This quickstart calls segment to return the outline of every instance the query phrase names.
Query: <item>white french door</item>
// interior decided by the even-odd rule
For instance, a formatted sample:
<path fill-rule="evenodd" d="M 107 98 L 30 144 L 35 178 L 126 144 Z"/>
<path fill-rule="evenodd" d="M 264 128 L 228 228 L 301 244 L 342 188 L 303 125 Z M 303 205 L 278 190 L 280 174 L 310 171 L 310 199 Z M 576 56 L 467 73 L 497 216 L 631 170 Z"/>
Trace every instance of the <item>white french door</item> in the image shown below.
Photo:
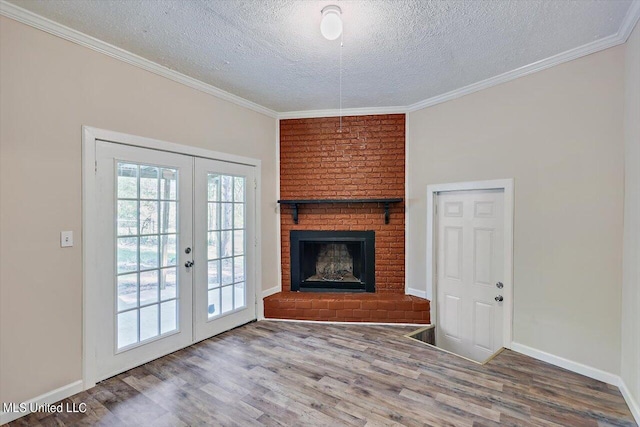
<path fill-rule="evenodd" d="M 95 311 L 98 333 L 94 340 L 96 344 L 96 380 L 104 379 L 219 333 L 255 319 L 255 249 L 253 243 L 255 239 L 255 196 L 253 167 L 103 141 L 96 141 L 97 234 L 98 246 L 96 256 Z"/>
<path fill-rule="evenodd" d="M 199 158 L 195 162 L 195 210 L 196 249 L 194 258 L 196 267 L 194 316 L 195 340 L 198 341 L 248 322 L 256 318 L 255 307 L 255 292 L 248 288 L 248 284 L 254 283 L 255 235 L 255 219 L 254 203 L 247 203 L 255 198 L 255 178 L 253 168 L 244 165 Z"/>

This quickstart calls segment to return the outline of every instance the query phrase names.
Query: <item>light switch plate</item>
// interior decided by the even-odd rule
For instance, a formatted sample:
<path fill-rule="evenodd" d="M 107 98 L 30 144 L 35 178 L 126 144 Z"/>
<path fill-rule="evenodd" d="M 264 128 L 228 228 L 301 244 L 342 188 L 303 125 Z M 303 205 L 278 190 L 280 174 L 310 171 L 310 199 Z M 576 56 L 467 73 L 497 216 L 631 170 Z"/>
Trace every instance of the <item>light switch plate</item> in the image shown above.
<path fill-rule="evenodd" d="M 72 247 L 73 245 L 73 231 L 61 231 L 60 238 L 60 243 L 61 247 Z"/>

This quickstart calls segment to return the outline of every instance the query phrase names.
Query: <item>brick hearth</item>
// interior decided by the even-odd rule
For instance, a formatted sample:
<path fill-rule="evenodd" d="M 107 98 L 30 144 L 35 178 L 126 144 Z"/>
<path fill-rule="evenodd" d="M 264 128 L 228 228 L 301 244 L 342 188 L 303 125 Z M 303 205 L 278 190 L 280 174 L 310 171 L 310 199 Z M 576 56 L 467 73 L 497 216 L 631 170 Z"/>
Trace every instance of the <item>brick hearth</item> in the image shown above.
<path fill-rule="evenodd" d="M 291 207 L 281 206 L 282 292 L 265 298 L 265 317 L 277 318 L 320 320 L 428 323 L 429 301 L 420 298 L 404 295 L 405 285 L 405 226 L 404 203 L 395 203 L 390 206 L 390 222 L 385 225 L 383 205 L 350 203 L 300 206 L 298 211 L 299 223 L 294 225 Z M 280 120 L 280 199 L 346 199 L 403 198 L 405 194 L 405 114 L 390 115 L 360 116 L 343 117 L 341 132 L 339 117 Z M 375 231 L 375 293 L 340 293 L 290 292 L 290 230 Z"/>
<path fill-rule="evenodd" d="M 265 317 L 287 319 L 354 322 L 409 323 L 429 323 L 429 301 L 418 297 L 394 293 L 324 293 L 302 292 L 280 292 L 264 299 Z"/>

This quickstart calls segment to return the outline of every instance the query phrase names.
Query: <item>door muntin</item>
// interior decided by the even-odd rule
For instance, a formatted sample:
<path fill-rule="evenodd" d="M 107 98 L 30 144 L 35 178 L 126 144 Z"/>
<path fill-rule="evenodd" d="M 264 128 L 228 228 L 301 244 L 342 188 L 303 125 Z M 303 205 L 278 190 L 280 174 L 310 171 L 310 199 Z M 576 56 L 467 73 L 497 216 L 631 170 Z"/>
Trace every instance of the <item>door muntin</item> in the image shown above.
<path fill-rule="evenodd" d="M 116 354 L 181 331 L 179 316 L 178 248 L 180 243 L 179 222 L 179 189 L 180 171 L 174 167 L 117 160 L 115 177 L 116 199 L 115 253 L 116 265 L 115 285 L 116 317 Z"/>
<path fill-rule="evenodd" d="M 207 177 L 207 316 L 207 321 L 211 321 L 224 315 L 233 313 L 246 307 L 246 177 L 208 172 Z"/>

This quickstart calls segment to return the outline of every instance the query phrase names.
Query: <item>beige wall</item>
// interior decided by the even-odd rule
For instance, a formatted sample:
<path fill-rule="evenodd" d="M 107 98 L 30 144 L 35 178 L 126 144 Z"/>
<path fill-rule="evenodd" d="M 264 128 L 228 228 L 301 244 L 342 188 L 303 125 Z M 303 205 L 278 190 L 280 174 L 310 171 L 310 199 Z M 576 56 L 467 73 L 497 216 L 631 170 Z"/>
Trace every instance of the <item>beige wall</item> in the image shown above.
<path fill-rule="evenodd" d="M 628 45 L 614 48 L 508 83 L 410 114 L 408 156 L 408 286 L 420 289 L 425 287 L 426 188 L 428 184 L 514 177 L 516 188 L 514 341 L 614 373 L 620 372 L 620 300 L 624 301 L 622 321 L 622 375 L 638 401 L 640 394 L 640 337 L 639 232 L 640 193 L 639 66 L 640 35 L 637 27 Z M 189 88 L 5 18 L 0 18 L 0 337 L 0 401 L 23 401 L 81 378 L 82 279 L 81 236 L 81 125 L 87 125 L 262 159 L 263 289 L 277 285 L 275 186 L 275 120 Z M 623 100 L 626 100 L 626 165 L 625 284 L 622 290 Z M 76 246 L 67 250 L 59 248 L 59 231 L 74 230 Z M 626 51 L 626 90 L 623 75 Z"/>
<path fill-rule="evenodd" d="M 636 408 L 640 408 L 640 24 L 637 25 L 626 45 L 625 78 L 625 105 L 624 128 L 625 150 L 625 200 L 624 223 L 624 259 L 622 301 L 622 357 L 621 376 L 635 400 Z"/>
<path fill-rule="evenodd" d="M 0 140 L 0 402 L 20 402 L 81 379 L 82 331 L 81 158 L 81 126 L 86 125 L 229 153 L 262 159 L 262 209 L 263 287 L 277 286 L 276 239 L 276 124 L 274 119 L 205 94 L 3 17 L 0 22 L 0 89 L 1 93 Z M 75 247 L 64 249 L 59 247 L 60 230 L 74 230 Z"/>
<path fill-rule="evenodd" d="M 622 139 L 624 47 L 620 46 L 448 102 L 409 114 L 408 179 L 408 287 L 425 289 L 426 187 L 430 184 L 508 178 L 515 178 L 514 307 L 514 341 L 559 356 L 616 374 L 620 371 L 620 329 L 623 201 L 623 146 Z"/>

